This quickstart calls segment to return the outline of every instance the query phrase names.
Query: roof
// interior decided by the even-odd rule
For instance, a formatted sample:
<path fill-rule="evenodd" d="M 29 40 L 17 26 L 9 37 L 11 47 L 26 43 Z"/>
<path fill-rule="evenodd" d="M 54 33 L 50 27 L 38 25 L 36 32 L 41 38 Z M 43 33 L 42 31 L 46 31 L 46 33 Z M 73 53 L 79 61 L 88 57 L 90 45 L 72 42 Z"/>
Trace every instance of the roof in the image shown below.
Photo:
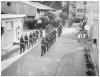
<path fill-rule="evenodd" d="M 55 9 L 54 9 L 45 5 L 43 5 L 37 2 L 32 2 L 24 1 L 20 1 L 23 3 L 30 5 L 39 9 L 46 10 L 57 10 Z"/>
<path fill-rule="evenodd" d="M 15 18 L 26 17 L 26 15 L 22 14 L 18 15 L 20 14 L 1 14 L 1 19 L 10 18 Z"/>

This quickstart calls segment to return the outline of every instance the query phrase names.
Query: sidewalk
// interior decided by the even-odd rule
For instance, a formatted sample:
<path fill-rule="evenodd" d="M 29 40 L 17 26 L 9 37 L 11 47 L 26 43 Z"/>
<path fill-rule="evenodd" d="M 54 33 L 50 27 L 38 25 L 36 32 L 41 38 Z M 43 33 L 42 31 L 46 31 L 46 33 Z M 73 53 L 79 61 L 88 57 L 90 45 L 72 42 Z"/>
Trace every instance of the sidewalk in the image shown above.
<path fill-rule="evenodd" d="M 1 50 L 1 61 L 8 59 L 14 56 L 19 54 L 19 46 L 17 45 L 11 45 L 13 44 L 9 45 L 10 46 L 6 48 Z"/>
<path fill-rule="evenodd" d="M 36 43 L 34 46 L 27 50 L 24 53 L 20 54 L 18 51 L 19 51 L 18 48 L 16 48 L 12 51 L 7 52 L 9 53 L 9 55 L 7 54 L 2 57 L 9 57 L 9 58 L 7 58 L 7 59 L 1 62 L 1 66 L 2 68 L 1 68 L 1 71 L 5 70 L 8 67 L 12 64 L 17 60 L 30 51 L 31 49 L 38 45 L 38 43 Z M 13 52 L 14 53 L 14 52 L 17 52 L 17 53 L 15 53 L 15 55 L 11 54 L 11 52 Z M 15 51 L 13 52 L 13 51 Z M 10 53 L 9 52 L 10 52 Z M 12 55 L 13 55 L 13 56 Z"/>

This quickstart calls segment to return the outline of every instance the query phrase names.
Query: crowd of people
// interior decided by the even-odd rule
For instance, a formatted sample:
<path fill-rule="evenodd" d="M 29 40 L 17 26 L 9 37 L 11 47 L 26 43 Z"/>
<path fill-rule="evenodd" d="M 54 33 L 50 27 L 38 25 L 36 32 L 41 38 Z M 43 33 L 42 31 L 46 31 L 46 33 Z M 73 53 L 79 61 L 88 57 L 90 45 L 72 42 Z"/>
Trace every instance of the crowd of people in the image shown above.
<path fill-rule="evenodd" d="M 52 46 L 53 42 L 54 44 L 57 38 L 58 36 L 59 38 L 62 32 L 62 26 L 58 26 L 57 28 L 52 28 L 51 30 L 47 31 L 45 29 L 46 34 L 44 38 L 43 34 L 43 30 L 42 29 L 38 30 L 35 31 L 34 29 L 32 33 L 31 31 L 29 35 L 26 33 L 25 35 L 21 36 L 20 41 L 20 54 L 21 54 L 27 50 L 28 49 L 32 47 L 34 47 L 32 46 L 39 42 L 39 38 L 41 38 L 41 55 L 42 57 L 44 53 L 45 55 L 45 52 L 49 50 L 49 48 Z"/>
<path fill-rule="evenodd" d="M 33 45 L 37 43 L 40 36 L 41 38 L 42 36 L 42 32 L 40 28 L 40 31 L 34 31 L 34 29 L 32 33 L 31 31 L 29 35 L 25 34 L 24 36 L 21 36 L 20 41 L 20 54 L 22 54 L 24 52 L 26 52 L 24 51 L 30 48 L 34 46 Z"/>
<path fill-rule="evenodd" d="M 53 27 L 49 32 L 47 31 L 46 37 L 42 38 L 41 45 L 41 56 L 43 56 L 50 48 L 55 42 L 57 38 L 58 37 L 60 37 L 62 30 L 62 26 L 59 26 L 56 31 L 55 27 L 54 29 Z M 58 35 L 59 36 L 57 36 L 57 35 Z"/>
<path fill-rule="evenodd" d="M 79 30 L 78 35 L 78 41 L 80 42 L 84 42 L 86 45 L 86 40 L 88 36 L 87 30 Z"/>
<path fill-rule="evenodd" d="M 88 38 L 88 34 L 86 29 L 85 31 L 85 26 L 87 22 L 87 19 L 83 19 L 82 21 L 81 19 L 81 24 L 79 25 L 80 29 L 78 33 L 78 41 L 80 42 L 84 42 L 86 45 L 86 39 Z"/>
<path fill-rule="evenodd" d="M 84 28 L 86 25 L 87 20 L 84 20 L 81 25 L 81 27 L 78 33 L 78 40 L 79 42 L 83 42 L 85 44 L 84 53 L 85 60 L 87 69 L 86 74 L 89 76 L 95 76 L 96 74 L 95 70 L 95 66 L 92 60 L 91 52 L 87 45 L 88 31 L 84 29 L 86 28 Z"/>

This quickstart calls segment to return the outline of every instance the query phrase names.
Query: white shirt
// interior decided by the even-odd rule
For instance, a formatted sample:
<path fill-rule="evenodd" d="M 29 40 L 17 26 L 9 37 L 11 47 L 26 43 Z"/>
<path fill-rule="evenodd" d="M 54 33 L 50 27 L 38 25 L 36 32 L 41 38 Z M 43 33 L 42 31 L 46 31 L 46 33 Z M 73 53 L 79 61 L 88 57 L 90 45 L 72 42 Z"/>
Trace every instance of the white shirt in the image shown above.
<path fill-rule="evenodd" d="M 86 24 L 85 26 L 85 30 L 89 30 L 90 26 Z"/>

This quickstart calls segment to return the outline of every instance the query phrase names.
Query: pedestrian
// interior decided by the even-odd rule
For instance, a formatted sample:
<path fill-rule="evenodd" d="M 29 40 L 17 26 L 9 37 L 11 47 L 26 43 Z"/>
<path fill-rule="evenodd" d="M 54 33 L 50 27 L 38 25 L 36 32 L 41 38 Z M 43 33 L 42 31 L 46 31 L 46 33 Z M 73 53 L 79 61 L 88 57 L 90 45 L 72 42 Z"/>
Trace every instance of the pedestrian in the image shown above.
<path fill-rule="evenodd" d="M 45 38 L 46 50 L 47 52 L 49 48 L 49 46 L 48 42 L 49 44 L 48 40 L 48 36 L 45 37 Z"/>
<path fill-rule="evenodd" d="M 20 53 L 21 55 L 23 51 L 24 53 L 25 49 L 25 41 L 23 37 L 24 36 L 21 36 L 20 41 Z"/>
<path fill-rule="evenodd" d="M 40 32 L 36 31 L 36 41 L 38 44 L 38 40 L 39 36 L 38 37 L 39 33 Z"/>
<path fill-rule="evenodd" d="M 42 27 L 40 30 L 40 36 L 42 39 L 43 35 L 42 37 L 43 32 L 42 31 Z"/>
<path fill-rule="evenodd" d="M 36 34 L 37 33 L 33 32 L 33 44 L 36 44 Z"/>
<path fill-rule="evenodd" d="M 29 38 L 29 47 L 33 46 L 33 38 L 32 33 L 30 33 Z"/>
<path fill-rule="evenodd" d="M 80 30 L 78 34 L 78 41 L 81 42 L 82 40 L 82 30 Z"/>
<path fill-rule="evenodd" d="M 83 39 L 83 41 L 86 45 L 86 31 L 84 29 L 82 37 Z"/>
<path fill-rule="evenodd" d="M 45 38 L 42 38 L 41 43 L 41 55 L 42 57 L 44 53 L 45 55 L 46 49 L 46 48 L 45 44 L 46 46 L 45 42 Z"/>
<path fill-rule="evenodd" d="M 25 40 L 25 49 L 28 49 L 29 48 L 28 41 L 29 40 L 27 34 L 26 34 L 24 38 Z"/>

